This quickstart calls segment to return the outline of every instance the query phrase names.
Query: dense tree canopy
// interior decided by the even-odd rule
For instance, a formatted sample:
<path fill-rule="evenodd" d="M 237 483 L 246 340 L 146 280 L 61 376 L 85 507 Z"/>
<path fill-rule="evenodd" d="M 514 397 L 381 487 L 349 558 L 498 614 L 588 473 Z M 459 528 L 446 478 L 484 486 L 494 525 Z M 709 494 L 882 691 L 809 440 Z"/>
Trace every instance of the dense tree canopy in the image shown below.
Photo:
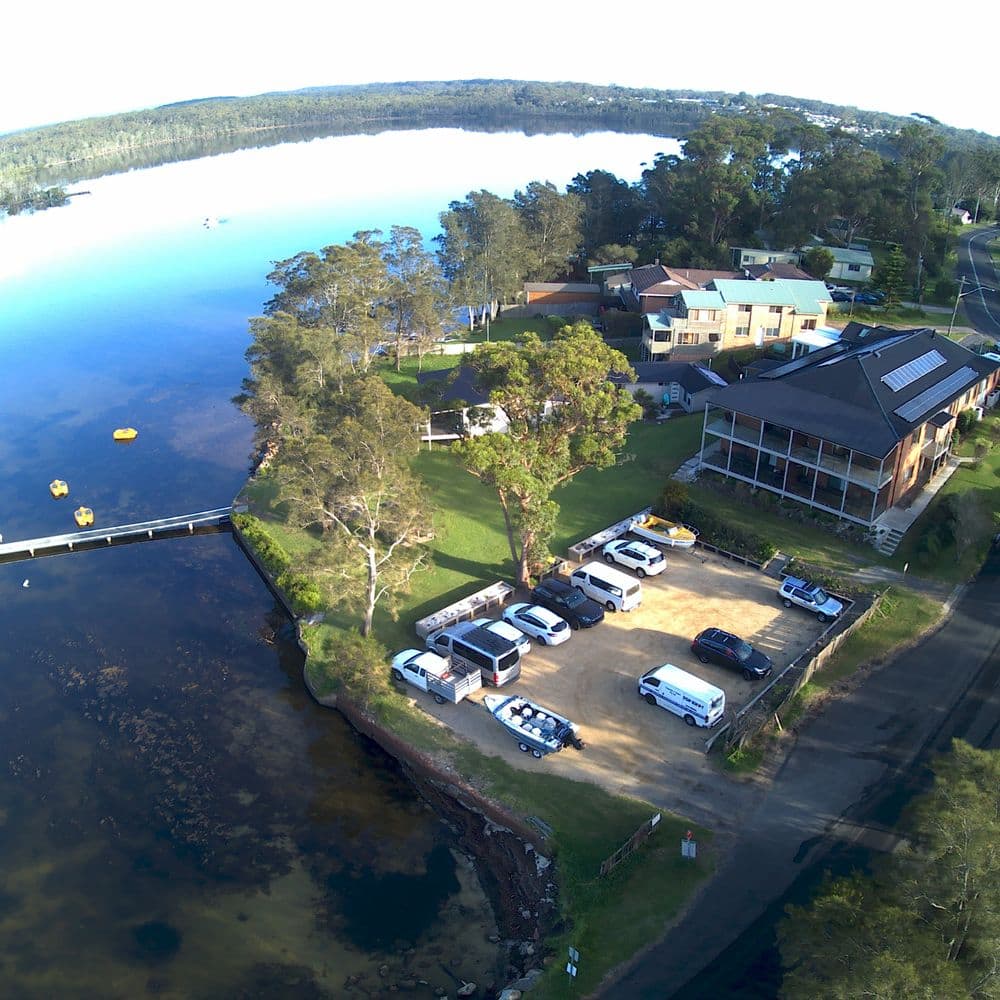
<path fill-rule="evenodd" d="M 607 380 L 612 371 L 633 374 L 624 355 L 608 346 L 585 322 L 563 328 L 552 341 L 544 342 L 535 334 L 527 334 L 519 341 L 480 346 L 471 359 L 479 386 L 490 393 L 490 400 L 504 411 L 510 423 L 509 433 L 490 432 L 461 440 L 454 447 L 469 472 L 494 488 L 501 506 L 518 584 L 526 584 L 532 572 L 548 559 L 548 543 L 553 532 L 559 508 L 551 496 L 555 488 L 586 468 L 606 468 L 614 463 L 631 422 L 641 417 L 641 410 L 627 391 Z"/>
<path fill-rule="evenodd" d="M 954 741 L 952 753 L 936 762 L 934 789 L 919 799 L 908 822 L 909 840 L 868 878 L 859 875 L 830 882 L 808 908 L 791 907 L 779 935 L 786 972 L 782 994 L 790 1000 L 871 997 L 885 1000 L 991 998 L 1000 995 L 1000 753 Z"/>

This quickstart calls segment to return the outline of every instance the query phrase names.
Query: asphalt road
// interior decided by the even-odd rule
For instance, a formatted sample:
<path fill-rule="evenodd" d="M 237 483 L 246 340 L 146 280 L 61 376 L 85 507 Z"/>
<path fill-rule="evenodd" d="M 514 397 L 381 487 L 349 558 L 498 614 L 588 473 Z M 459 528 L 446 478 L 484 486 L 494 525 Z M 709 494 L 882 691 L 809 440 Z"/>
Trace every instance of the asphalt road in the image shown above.
<path fill-rule="evenodd" d="M 1000 236 L 1000 227 L 962 235 L 959 242 L 957 272 L 958 280 L 965 278 L 963 300 L 965 311 L 971 326 L 980 333 L 1000 341 L 1000 278 L 985 247 L 987 242 Z"/>
<path fill-rule="evenodd" d="M 927 755 L 945 749 L 954 735 L 984 747 L 997 747 L 1000 712 L 1000 621 L 996 612 L 1000 595 L 1000 551 L 993 550 L 980 576 L 961 595 L 948 622 L 927 640 L 873 674 L 852 693 L 834 701 L 802 730 L 794 747 L 754 806 L 742 819 L 743 832 L 715 876 L 668 936 L 639 957 L 630 969 L 600 994 L 606 998 L 629 1000 L 670 997 L 710 962 L 777 900 L 805 869 L 826 857 L 830 851 L 864 847 L 875 850 L 891 849 L 896 837 L 889 826 L 897 812 L 885 804 L 902 799 L 925 782 Z"/>

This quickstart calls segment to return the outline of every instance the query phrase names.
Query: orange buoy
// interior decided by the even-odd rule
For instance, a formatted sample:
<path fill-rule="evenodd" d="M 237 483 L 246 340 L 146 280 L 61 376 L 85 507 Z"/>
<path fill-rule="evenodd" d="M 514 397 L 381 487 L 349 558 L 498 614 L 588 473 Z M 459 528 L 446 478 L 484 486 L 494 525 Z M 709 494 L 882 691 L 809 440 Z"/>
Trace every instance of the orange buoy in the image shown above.
<path fill-rule="evenodd" d="M 93 510 L 87 507 L 81 506 L 74 513 L 74 518 L 78 526 L 83 527 L 93 525 L 94 521 L 94 515 Z"/>
<path fill-rule="evenodd" d="M 138 433 L 136 429 L 129 427 L 127 428 L 121 428 L 113 430 L 113 437 L 115 441 L 131 441 L 135 439 Z"/>
<path fill-rule="evenodd" d="M 68 484 L 64 481 L 57 479 L 50 483 L 50 492 L 54 498 L 58 498 L 67 496 L 69 491 Z"/>

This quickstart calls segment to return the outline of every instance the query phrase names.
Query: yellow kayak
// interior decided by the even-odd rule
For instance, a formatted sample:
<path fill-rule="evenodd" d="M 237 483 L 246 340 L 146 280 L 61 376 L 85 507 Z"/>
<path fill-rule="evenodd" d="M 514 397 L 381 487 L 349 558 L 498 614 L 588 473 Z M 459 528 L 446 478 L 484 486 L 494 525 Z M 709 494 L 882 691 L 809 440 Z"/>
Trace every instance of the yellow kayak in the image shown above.
<path fill-rule="evenodd" d="M 132 441 L 137 437 L 138 431 L 133 428 L 120 428 L 113 431 L 113 439 L 116 441 Z"/>
<path fill-rule="evenodd" d="M 57 479 L 50 483 L 50 492 L 54 498 L 58 498 L 67 496 L 69 491 L 68 484 L 64 481 Z"/>
<path fill-rule="evenodd" d="M 83 527 L 93 525 L 94 521 L 94 514 L 92 509 L 82 506 L 74 511 L 74 518 L 78 526 Z"/>

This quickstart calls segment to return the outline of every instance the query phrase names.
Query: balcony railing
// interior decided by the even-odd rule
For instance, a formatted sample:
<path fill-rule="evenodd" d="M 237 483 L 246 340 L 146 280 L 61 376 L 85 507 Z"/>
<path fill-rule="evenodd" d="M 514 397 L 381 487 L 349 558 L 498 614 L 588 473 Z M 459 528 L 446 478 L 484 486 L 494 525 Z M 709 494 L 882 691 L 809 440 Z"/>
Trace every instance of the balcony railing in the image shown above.
<path fill-rule="evenodd" d="M 731 421 L 723 419 L 710 420 L 705 428 L 707 433 L 729 438 L 756 445 L 760 437 L 760 430 L 736 423 L 734 427 Z"/>

